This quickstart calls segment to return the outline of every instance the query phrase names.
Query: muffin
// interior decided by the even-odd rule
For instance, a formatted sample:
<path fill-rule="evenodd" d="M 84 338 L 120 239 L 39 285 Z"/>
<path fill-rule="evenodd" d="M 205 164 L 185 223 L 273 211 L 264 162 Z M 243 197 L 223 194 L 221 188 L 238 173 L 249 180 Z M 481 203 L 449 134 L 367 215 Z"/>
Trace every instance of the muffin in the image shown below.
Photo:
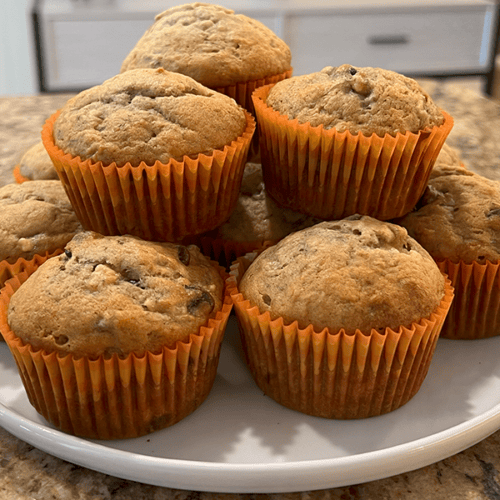
<path fill-rule="evenodd" d="M 26 261 L 62 251 L 67 242 L 71 240 L 82 228 L 61 183 L 54 180 L 36 180 L 21 184 L 11 183 L 0 188 L 0 264 L 0 288 L 4 285 L 5 281 L 13 276 L 10 264 L 15 264 L 18 271 L 25 265 Z"/>
<path fill-rule="evenodd" d="M 231 306 L 229 297 L 225 295 L 223 271 L 202 255 L 196 246 L 186 247 L 168 243 L 152 243 L 130 236 L 104 236 L 89 232 L 79 233 L 67 246 L 63 254 L 49 259 L 35 271 L 25 273 L 10 281 L 2 293 L 0 328 L 16 359 L 30 401 L 39 413 L 61 430 L 80 436 L 104 439 L 135 437 L 172 425 L 196 409 L 208 395 L 216 375 L 220 345 Z M 32 370 L 33 363 L 43 363 L 43 369 Z"/>
<path fill-rule="evenodd" d="M 207 88 L 186 76 L 161 69 L 130 70 L 82 92 L 68 101 L 62 109 L 47 121 L 42 131 L 42 140 L 69 195 L 76 212 L 84 227 L 107 235 L 130 234 L 152 241 L 176 241 L 187 235 L 197 234 L 215 228 L 228 218 L 237 200 L 244 166 L 255 124 L 252 116 L 228 97 Z"/>
<path fill-rule="evenodd" d="M 40 141 L 28 149 L 22 156 L 19 164 L 15 166 L 13 173 L 16 182 L 21 183 L 30 180 L 58 180 L 58 176 L 53 164 L 41 140 Z"/>
<path fill-rule="evenodd" d="M 201 247 L 205 254 L 210 256 L 225 266 L 229 264 L 236 258 L 244 255 L 249 252 L 261 249 L 276 243 L 290 233 L 317 224 L 320 220 L 289 209 L 283 208 L 275 203 L 273 199 L 268 196 L 263 181 L 261 164 L 255 163 L 246 163 L 239 196 L 235 209 L 228 220 L 216 229 L 189 240 Z"/>
<path fill-rule="evenodd" d="M 232 293 L 242 334 L 242 340 L 249 367 L 256 382 L 263 391 L 282 405 L 311 415 L 339 419 L 362 418 L 386 413 L 403 405 L 415 395 L 425 378 L 441 328 L 452 298 L 452 289 L 429 254 L 399 226 L 364 216 L 357 215 L 338 221 L 327 221 L 294 233 L 262 252 L 251 263 L 248 257 L 239 260 L 233 268 Z"/>
<path fill-rule="evenodd" d="M 429 178 L 431 178 L 440 175 L 449 168 L 453 171 L 457 168 L 462 168 L 466 169 L 461 158 L 460 153 L 458 150 L 450 146 L 445 142 L 442 147 L 437 157 Z"/>
<path fill-rule="evenodd" d="M 428 94 L 413 80 L 397 73 L 379 68 L 358 68 L 348 65 L 327 67 L 316 73 L 294 77 L 256 90 L 252 96 L 258 121 L 262 163 L 266 188 L 271 196 L 280 204 L 320 218 L 332 220 L 358 213 L 385 220 L 404 215 L 412 209 L 424 190 L 436 158 L 453 124 L 452 118 L 434 104 Z"/>
<path fill-rule="evenodd" d="M 397 221 L 425 248 L 436 261 L 441 269 L 449 276 L 455 289 L 455 299 L 442 331 L 442 336 L 449 338 L 474 339 L 500 335 L 500 321 L 497 314 L 500 309 L 500 284 L 497 276 L 500 259 L 500 247 L 498 241 L 500 230 L 500 183 L 486 178 L 457 165 L 439 169 L 429 181 L 429 185 L 414 211 Z"/>
<path fill-rule="evenodd" d="M 288 45 L 261 22 L 220 6 L 203 3 L 192 3 L 173 7 L 157 15 L 154 24 L 147 30 L 122 63 L 121 72 L 137 68 L 161 68 L 189 76 L 205 86 L 231 96 L 241 105 L 250 111 L 253 111 L 251 96 L 254 89 L 262 85 L 279 81 L 291 75 L 291 53 Z"/>

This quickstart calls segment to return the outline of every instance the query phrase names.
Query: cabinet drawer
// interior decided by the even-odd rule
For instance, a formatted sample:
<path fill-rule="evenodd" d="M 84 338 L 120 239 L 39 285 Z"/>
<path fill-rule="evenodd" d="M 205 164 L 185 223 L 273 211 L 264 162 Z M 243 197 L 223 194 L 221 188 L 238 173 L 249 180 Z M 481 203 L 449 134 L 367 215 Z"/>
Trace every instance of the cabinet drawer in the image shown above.
<path fill-rule="evenodd" d="M 45 70 L 45 86 L 47 90 L 81 89 L 99 84 L 105 80 L 119 73 L 122 62 L 139 39 L 154 21 L 154 13 L 143 18 L 99 20 L 95 19 L 81 20 L 56 20 L 46 23 L 44 44 Z M 278 31 L 280 27 L 279 18 L 273 14 L 262 13 L 253 16 L 274 31 Z"/>
<path fill-rule="evenodd" d="M 152 19 L 146 20 L 129 20 L 55 21 L 47 24 L 47 32 L 44 55 L 47 59 L 45 81 L 46 89 L 53 90 L 89 87 L 101 83 L 105 80 L 119 73 L 122 61 L 130 51 L 147 28 L 152 24 Z"/>
<path fill-rule="evenodd" d="M 318 71 L 328 65 L 337 66 L 345 63 L 359 66 L 381 67 L 404 73 L 421 73 L 426 74 L 467 71 L 484 71 L 488 61 L 487 51 L 491 26 L 491 12 L 480 9 L 457 12 L 421 12 L 392 14 L 388 13 L 353 14 L 315 13 L 289 16 L 286 33 L 291 37 L 287 40 L 292 52 L 295 75 Z"/>

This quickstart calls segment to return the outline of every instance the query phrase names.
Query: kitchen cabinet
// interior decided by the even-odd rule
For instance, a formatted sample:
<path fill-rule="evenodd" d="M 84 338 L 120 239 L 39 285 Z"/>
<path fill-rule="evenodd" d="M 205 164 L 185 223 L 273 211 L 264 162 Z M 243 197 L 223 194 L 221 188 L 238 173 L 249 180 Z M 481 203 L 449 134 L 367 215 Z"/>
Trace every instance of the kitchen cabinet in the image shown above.
<path fill-rule="evenodd" d="M 226 0 L 217 3 L 260 20 L 288 43 L 292 52 L 292 62 L 295 75 L 317 71 L 328 65 L 336 66 L 345 63 L 361 66 L 376 66 L 394 70 L 410 76 L 430 76 L 471 75 L 484 76 L 488 92 L 493 74 L 498 26 L 498 3 L 492 0 L 410 0 L 403 2 L 396 0 L 247 0 Z M 35 43 L 37 47 L 40 91 L 80 90 L 99 83 L 119 72 L 122 61 L 145 31 L 153 23 L 155 14 L 183 2 L 168 0 L 40 0 L 33 6 L 33 17 L 36 29 Z"/>

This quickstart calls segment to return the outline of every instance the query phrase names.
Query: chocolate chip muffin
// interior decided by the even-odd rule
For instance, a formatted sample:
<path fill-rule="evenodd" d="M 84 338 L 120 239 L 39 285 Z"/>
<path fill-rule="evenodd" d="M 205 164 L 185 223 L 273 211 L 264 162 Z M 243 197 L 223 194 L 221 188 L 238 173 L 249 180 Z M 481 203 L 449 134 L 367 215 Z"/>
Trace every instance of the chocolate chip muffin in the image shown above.
<path fill-rule="evenodd" d="M 67 154 L 108 165 L 114 162 L 119 167 L 129 162 L 132 166 L 137 166 L 142 162 L 152 166 L 156 161 L 167 163 L 171 159 L 182 160 L 183 156 L 193 156 L 223 148 L 239 137 L 246 128 L 245 112 L 232 99 L 206 88 L 189 77 L 159 69 L 137 69 L 116 76 L 95 87 L 86 90 L 69 100 L 63 107 L 54 124 L 53 135 L 56 146 Z"/>
<path fill-rule="evenodd" d="M 232 295 L 240 329 L 245 357 L 254 380 L 263 392 L 284 406 L 314 416 L 341 419 L 363 418 L 383 414 L 402 406 L 417 393 L 427 373 L 441 328 L 453 298 L 452 289 L 428 253 L 399 226 L 367 217 L 354 216 L 338 221 L 324 222 L 291 234 L 256 256 L 248 255 L 237 260 L 231 270 L 234 280 Z"/>
<path fill-rule="evenodd" d="M 354 216 L 340 221 L 324 222 L 290 235 L 260 254 L 245 273 L 240 284 L 241 293 L 262 312 L 269 311 L 272 318 L 282 317 L 286 324 L 297 320 L 301 329 L 310 324 L 318 331 L 326 327 L 333 333 L 343 328 L 351 335 L 358 329 L 367 332 L 373 329 L 398 328 L 428 316 L 437 308 L 444 294 L 444 278 L 432 258 L 402 227 L 367 217 Z"/>
<path fill-rule="evenodd" d="M 15 177 L 18 176 L 18 181 L 33 180 L 59 180 L 58 176 L 53 164 L 41 140 L 40 141 L 28 149 L 23 155 L 18 165 L 16 166 Z"/>
<path fill-rule="evenodd" d="M 467 263 L 491 261 L 496 263 L 500 258 L 500 183 L 486 178 L 466 169 L 459 165 L 449 166 L 445 169 L 438 170 L 430 180 L 428 187 L 415 209 L 403 218 L 397 221 L 436 259 L 449 259 L 454 262 L 461 260 Z"/>
<path fill-rule="evenodd" d="M 0 261 L 7 261 L 13 264 L 18 258 L 31 259 L 35 255 L 40 255 L 63 248 L 82 228 L 60 181 L 52 180 L 36 180 L 19 184 L 13 183 L 0 188 Z"/>
<path fill-rule="evenodd" d="M 335 128 L 339 133 L 348 130 L 353 134 L 362 133 L 368 136 L 374 133 L 382 137 L 387 133 L 394 136 L 397 132 L 404 133 L 408 131 L 413 133 L 444 123 L 444 118 L 442 113 L 416 81 L 398 73 L 384 69 L 367 67 L 361 68 L 345 64 L 338 67 L 326 67 L 316 73 L 293 77 L 278 83 L 272 88 L 266 100 L 267 105 L 292 120 L 296 119 L 301 123 L 309 123 L 314 127 L 321 125 L 326 129 Z"/>
<path fill-rule="evenodd" d="M 137 68 L 162 68 L 187 75 L 209 88 L 219 88 L 283 73 L 291 69 L 291 53 L 287 44 L 259 21 L 220 6 L 197 2 L 173 7 L 157 15 L 154 23 L 144 34 L 124 60 L 121 67 L 122 72 Z"/>
<path fill-rule="evenodd" d="M 258 124 L 261 159 L 267 192 L 281 205 L 325 220 L 338 220 L 357 213 L 386 221 L 404 215 L 413 208 L 425 189 L 432 168 L 443 144 L 453 125 L 453 119 L 437 107 L 415 81 L 397 73 L 377 68 L 359 68 L 349 65 L 327 67 L 318 72 L 295 77 L 257 89 L 252 95 Z"/>
<path fill-rule="evenodd" d="M 8 312 L 8 323 L 14 334 L 35 348 L 94 358 L 115 353 L 122 357 L 132 352 L 140 354 L 146 351 L 158 352 L 165 346 L 173 346 L 177 340 L 185 340 L 202 326 L 223 306 L 223 281 L 217 269 L 199 252 L 198 248 L 148 242 L 129 236 L 104 237 L 95 233 L 85 232 L 79 234 L 67 245 L 64 253 L 47 261 L 39 267 L 12 297 Z"/>

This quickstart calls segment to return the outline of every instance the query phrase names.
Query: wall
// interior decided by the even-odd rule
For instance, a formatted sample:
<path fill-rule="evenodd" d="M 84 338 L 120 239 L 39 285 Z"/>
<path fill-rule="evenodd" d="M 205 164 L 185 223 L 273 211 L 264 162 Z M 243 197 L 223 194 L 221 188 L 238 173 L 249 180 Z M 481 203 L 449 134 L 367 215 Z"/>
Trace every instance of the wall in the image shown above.
<path fill-rule="evenodd" d="M 29 95 L 37 92 L 35 57 L 31 40 L 32 35 L 30 13 L 32 0 L 1 0 L 0 9 L 0 95 Z"/>

